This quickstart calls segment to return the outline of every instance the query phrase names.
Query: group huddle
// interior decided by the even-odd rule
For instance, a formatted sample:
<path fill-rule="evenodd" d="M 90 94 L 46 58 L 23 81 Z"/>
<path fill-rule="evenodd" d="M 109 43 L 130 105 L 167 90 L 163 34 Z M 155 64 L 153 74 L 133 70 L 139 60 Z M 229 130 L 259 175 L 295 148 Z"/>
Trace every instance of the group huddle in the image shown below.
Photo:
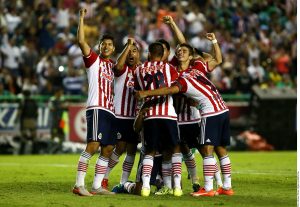
<path fill-rule="evenodd" d="M 131 193 L 147 197 L 151 194 L 150 185 L 156 185 L 155 195 L 166 195 L 183 196 L 181 183 L 182 161 L 184 159 L 192 183 L 191 196 L 234 195 L 231 184 L 231 164 L 225 147 L 230 144 L 229 117 L 228 109 L 217 89 L 206 75 L 223 61 L 220 49 L 214 34 L 207 33 L 206 38 L 213 43 L 214 54 L 204 53 L 187 44 L 185 38 L 170 15 L 163 17 L 163 22 L 169 25 L 179 43 L 175 51 L 175 56 L 169 62 L 170 44 L 162 38 L 150 44 L 148 48 L 148 61 L 141 63 L 138 44 L 130 37 L 115 64 L 110 58 L 114 51 L 114 38 L 109 35 L 104 35 L 99 43 L 99 55 L 90 48 L 85 39 L 84 28 L 85 9 L 81 9 L 77 36 L 79 45 L 81 49 L 87 73 L 89 86 L 86 115 L 87 125 L 87 148 L 82 152 L 78 162 L 77 175 L 73 193 L 83 196 L 102 195 L 112 195 L 118 193 Z M 126 152 L 120 184 L 108 190 L 109 173 L 119 161 L 119 157 Z M 100 154 L 96 162 L 94 179 L 91 191 L 86 190 L 84 182 L 89 161 L 100 148 Z M 195 158 L 190 148 L 196 148 L 200 153 L 203 159 L 203 177 L 204 183 L 201 188 L 196 168 Z M 128 181 L 134 162 L 138 142 L 142 142 L 142 149 L 135 182 Z M 215 153 L 219 159 L 221 174 L 218 163 L 213 153 Z M 214 178 L 217 183 L 217 189 L 214 191 Z M 221 172 L 223 176 L 222 182 Z"/>

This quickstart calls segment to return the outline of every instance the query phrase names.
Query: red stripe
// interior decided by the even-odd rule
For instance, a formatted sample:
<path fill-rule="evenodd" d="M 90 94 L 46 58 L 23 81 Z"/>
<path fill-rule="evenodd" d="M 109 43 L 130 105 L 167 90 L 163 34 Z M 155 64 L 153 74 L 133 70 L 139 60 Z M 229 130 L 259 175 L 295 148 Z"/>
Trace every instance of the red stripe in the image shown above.
<path fill-rule="evenodd" d="M 130 113 L 130 111 L 131 99 L 133 98 L 133 94 L 131 94 L 129 89 L 127 88 L 128 97 L 127 102 L 127 115 L 131 114 Z"/>
<path fill-rule="evenodd" d="M 196 84 L 193 79 L 188 79 L 188 80 L 193 86 L 194 87 L 209 99 L 209 100 L 213 106 L 215 111 L 218 111 L 215 103 L 214 102 L 214 101 L 210 95 Z M 203 84 L 199 83 L 199 84 L 203 86 Z"/>
<path fill-rule="evenodd" d="M 128 80 L 128 76 L 126 76 L 125 81 L 123 87 L 122 97 L 121 106 L 121 114 L 124 115 L 125 115 L 124 110 L 125 105 L 126 91 L 127 87 L 126 86 Z M 129 67 L 126 67 L 126 72 L 128 68 Z"/>
<path fill-rule="evenodd" d="M 100 97 L 102 97 L 101 82 L 101 68 L 99 65 L 98 76 L 98 90 L 99 94 L 98 99 L 98 105 L 101 106 L 102 106 L 102 98 Z M 101 60 L 100 61 L 101 63 Z"/>

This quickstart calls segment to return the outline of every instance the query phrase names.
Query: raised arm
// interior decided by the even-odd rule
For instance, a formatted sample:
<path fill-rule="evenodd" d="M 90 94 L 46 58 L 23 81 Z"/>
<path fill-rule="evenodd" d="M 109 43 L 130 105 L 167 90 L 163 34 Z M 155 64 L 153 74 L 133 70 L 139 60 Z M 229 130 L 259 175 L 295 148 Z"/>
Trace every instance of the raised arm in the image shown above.
<path fill-rule="evenodd" d="M 128 38 L 127 43 L 125 47 L 119 57 L 118 56 L 117 62 L 115 66 L 116 70 L 118 71 L 122 70 L 124 65 L 126 61 L 127 56 L 130 50 L 131 45 L 135 44 L 134 43 L 134 39 L 132 38 Z"/>
<path fill-rule="evenodd" d="M 171 16 L 164 16 L 163 18 L 163 22 L 168 25 L 169 25 L 171 29 L 175 35 L 176 39 L 178 40 L 179 44 L 186 43 L 186 40 L 184 36 L 177 25 L 176 24 Z"/>
<path fill-rule="evenodd" d="M 206 38 L 212 42 L 213 46 L 214 54 L 210 60 L 208 60 L 208 63 L 209 71 L 213 71 L 215 68 L 217 66 L 222 63 L 222 54 L 216 38 L 215 39 L 215 34 L 213 33 L 207 33 L 206 36 Z"/>
<path fill-rule="evenodd" d="M 86 56 L 88 56 L 90 52 L 90 47 L 87 43 L 85 39 L 84 30 L 84 18 L 86 14 L 87 10 L 83 8 L 80 9 L 79 26 L 78 24 L 77 39 L 78 43 L 83 55 Z"/>
<path fill-rule="evenodd" d="M 135 97 L 139 100 L 148 97 L 155 96 L 170 95 L 174 94 L 179 93 L 180 89 L 179 86 L 175 85 L 174 85 L 170 87 L 163 87 L 158 89 L 152 90 L 138 91 L 135 93 Z"/>

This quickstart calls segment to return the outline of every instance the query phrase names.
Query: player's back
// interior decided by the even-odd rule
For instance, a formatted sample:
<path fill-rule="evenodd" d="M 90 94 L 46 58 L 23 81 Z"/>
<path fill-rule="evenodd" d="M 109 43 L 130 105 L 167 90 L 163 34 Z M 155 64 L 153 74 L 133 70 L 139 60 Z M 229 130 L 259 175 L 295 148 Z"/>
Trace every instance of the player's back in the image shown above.
<path fill-rule="evenodd" d="M 178 78 L 178 74 L 175 68 L 167 63 L 160 61 L 147 61 L 137 68 L 135 72 L 135 90 L 152 90 L 157 89 L 163 87 L 170 87 L 173 82 Z M 157 96 L 150 98 L 148 98 L 144 101 L 152 101 L 154 106 L 147 113 L 144 120 L 151 118 L 163 118 L 176 120 L 177 116 L 174 109 L 172 96 L 166 95 L 168 96 Z"/>

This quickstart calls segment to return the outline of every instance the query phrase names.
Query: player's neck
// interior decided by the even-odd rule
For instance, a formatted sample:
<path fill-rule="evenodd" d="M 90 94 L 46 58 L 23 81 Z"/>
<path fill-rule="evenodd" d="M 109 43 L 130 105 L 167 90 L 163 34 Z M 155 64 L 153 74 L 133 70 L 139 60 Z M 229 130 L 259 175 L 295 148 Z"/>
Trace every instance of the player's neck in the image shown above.
<path fill-rule="evenodd" d="M 105 60 L 108 61 L 110 60 L 110 56 L 104 56 L 101 54 L 100 53 L 100 57 Z"/>
<path fill-rule="evenodd" d="M 189 66 L 189 61 L 185 61 L 187 62 L 180 62 L 179 67 L 179 71 L 183 71 L 187 69 Z"/>

